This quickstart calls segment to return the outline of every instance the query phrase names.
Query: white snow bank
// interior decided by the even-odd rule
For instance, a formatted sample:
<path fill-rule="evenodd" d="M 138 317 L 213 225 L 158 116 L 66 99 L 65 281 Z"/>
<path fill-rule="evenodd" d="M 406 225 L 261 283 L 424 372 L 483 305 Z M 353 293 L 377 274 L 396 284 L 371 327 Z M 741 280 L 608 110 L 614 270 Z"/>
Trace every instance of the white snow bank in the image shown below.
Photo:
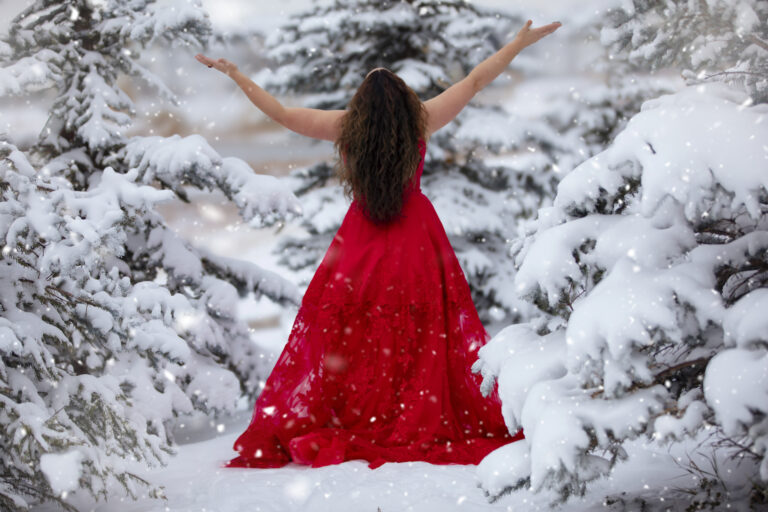
<path fill-rule="evenodd" d="M 43 454 L 40 458 L 40 468 L 46 477 L 54 493 L 59 494 L 70 492 L 78 487 L 81 470 L 80 466 L 82 455 L 77 449 L 65 453 L 57 454 L 49 453 Z"/>

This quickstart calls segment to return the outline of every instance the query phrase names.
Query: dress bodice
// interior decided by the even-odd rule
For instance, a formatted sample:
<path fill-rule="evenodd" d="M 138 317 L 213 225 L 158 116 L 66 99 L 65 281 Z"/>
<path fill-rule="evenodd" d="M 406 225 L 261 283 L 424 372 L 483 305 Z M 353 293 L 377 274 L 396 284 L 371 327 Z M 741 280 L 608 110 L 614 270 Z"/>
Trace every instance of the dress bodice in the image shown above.
<path fill-rule="evenodd" d="M 418 146 L 420 151 L 421 157 L 415 174 L 412 180 L 410 185 L 407 190 L 410 191 L 420 191 L 420 180 L 422 175 L 426 151 L 426 143 L 424 139 L 420 138 L 418 141 Z"/>

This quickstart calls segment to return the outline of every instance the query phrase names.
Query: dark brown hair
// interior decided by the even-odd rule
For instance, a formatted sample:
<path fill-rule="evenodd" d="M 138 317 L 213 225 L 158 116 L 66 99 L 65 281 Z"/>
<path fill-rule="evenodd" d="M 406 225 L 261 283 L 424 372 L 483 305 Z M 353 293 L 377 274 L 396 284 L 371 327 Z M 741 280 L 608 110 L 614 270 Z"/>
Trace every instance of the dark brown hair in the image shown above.
<path fill-rule="evenodd" d="M 416 93 L 400 78 L 389 70 L 381 68 L 373 71 L 365 78 L 348 105 L 347 110 L 341 121 L 341 132 L 334 145 L 339 154 L 337 172 L 347 195 L 359 202 L 371 220 L 379 224 L 397 218 L 402 210 L 404 189 L 414 176 L 421 157 L 417 140 L 425 138 L 426 126 L 426 112 Z"/>

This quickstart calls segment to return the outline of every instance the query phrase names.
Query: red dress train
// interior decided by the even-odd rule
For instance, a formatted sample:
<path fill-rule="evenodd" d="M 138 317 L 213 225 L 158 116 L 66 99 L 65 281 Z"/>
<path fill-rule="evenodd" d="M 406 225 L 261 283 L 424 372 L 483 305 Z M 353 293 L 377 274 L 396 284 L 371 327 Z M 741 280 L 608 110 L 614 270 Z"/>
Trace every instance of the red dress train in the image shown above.
<path fill-rule="evenodd" d="M 424 461 L 436 464 L 476 464 L 497 447 L 523 438 L 522 431 L 512 436 L 503 421 L 497 389 L 484 398 L 478 389 L 482 378 L 470 370 L 479 350 L 489 339 L 473 304 L 466 279 L 433 206 L 420 189 L 426 143 L 419 141 L 422 157 L 412 186 L 405 192 L 402 217 L 386 225 L 373 224 L 354 200 L 306 291 L 287 342 L 255 404 L 251 423 L 233 444 L 239 455 L 223 467 L 281 467 L 291 462 L 318 467 L 356 459 L 368 460 L 371 470 L 386 462 Z"/>

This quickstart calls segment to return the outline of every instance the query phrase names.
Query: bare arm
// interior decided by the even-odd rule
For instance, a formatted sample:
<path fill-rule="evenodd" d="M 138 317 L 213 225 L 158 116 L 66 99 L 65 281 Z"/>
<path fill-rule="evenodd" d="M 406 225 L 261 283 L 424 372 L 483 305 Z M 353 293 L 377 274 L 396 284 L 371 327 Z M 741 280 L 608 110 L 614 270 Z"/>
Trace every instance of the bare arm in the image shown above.
<path fill-rule="evenodd" d="M 437 96 L 424 102 L 428 117 L 427 130 L 429 135 L 450 122 L 465 107 L 475 94 L 484 88 L 506 69 L 509 64 L 521 50 L 553 32 L 562 25 L 558 21 L 535 29 L 529 28 L 533 22 L 529 19 L 513 40 L 508 43 L 494 54 L 476 66 L 465 78 L 454 84 Z"/>
<path fill-rule="evenodd" d="M 236 65 L 224 59 L 211 59 L 201 54 L 196 55 L 197 60 L 224 73 L 235 81 L 254 105 L 260 109 L 269 117 L 283 126 L 297 133 L 310 137 L 324 140 L 335 141 L 338 136 L 340 128 L 340 121 L 345 112 L 344 110 L 324 110 L 305 108 L 286 108 L 275 98 L 239 71 Z"/>

